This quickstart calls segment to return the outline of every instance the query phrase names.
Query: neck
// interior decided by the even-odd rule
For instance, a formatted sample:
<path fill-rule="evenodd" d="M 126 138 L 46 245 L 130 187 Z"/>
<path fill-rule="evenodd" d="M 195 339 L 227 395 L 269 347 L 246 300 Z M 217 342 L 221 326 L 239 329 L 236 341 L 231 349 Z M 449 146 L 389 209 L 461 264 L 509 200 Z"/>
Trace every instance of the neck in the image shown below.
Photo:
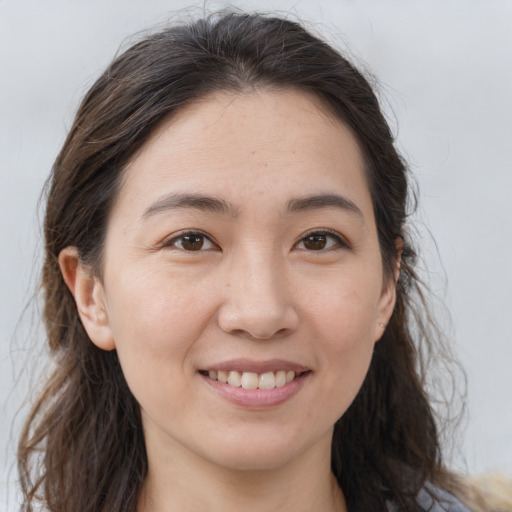
<path fill-rule="evenodd" d="M 341 491 L 330 469 L 330 452 L 331 436 L 327 435 L 321 446 L 316 445 L 298 457 L 280 467 L 267 470 L 238 470 L 222 467 L 191 453 L 162 453 L 161 449 L 153 451 L 151 446 L 147 446 L 148 460 L 148 472 L 139 500 L 137 512 L 190 512 L 199 510 L 203 507 L 212 512 L 231 512 L 243 510 L 247 512 L 266 512 L 284 510 L 293 510 L 297 512 L 347 512 L 346 505 Z"/>

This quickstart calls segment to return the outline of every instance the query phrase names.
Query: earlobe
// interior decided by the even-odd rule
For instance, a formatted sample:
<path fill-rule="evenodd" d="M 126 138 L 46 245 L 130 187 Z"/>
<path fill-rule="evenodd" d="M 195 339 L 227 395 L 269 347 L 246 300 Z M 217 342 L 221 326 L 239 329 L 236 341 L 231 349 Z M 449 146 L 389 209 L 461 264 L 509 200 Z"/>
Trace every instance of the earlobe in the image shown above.
<path fill-rule="evenodd" d="M 392 315 L 396 301 L 396 281 L 390 278 L 383 288 L 379 306 L 378 315 L 376 326 L 375 341 L 378 341 L 382 336 Z"/>
<path fill-rule="evenodd" d="M 63 278 L 74 298 L 79 316 L 84 327 L 91 340 L 95 345 L 104 350 L 113 350 L 115 345 L 110 326 L 107 308 L 103 286 L 100 280 L 92 274 L 91 270 L 81 263 L 77 248 L 69 246 L 62 250 L 59 255 L 59 264 Z"/>
<path fill-rule="evenodd" d="M 397 254 L 393 270 L 393 276 L 388 278 L 383 288 L 379 307 L 378 320 L 376 326 L 375 340 L 378 341 L 382 336 L 392 315 L 396 302 L 397 286 L 400 275 L 401 263 L 404 241 L 400 236 L 396 241 L 396 248 Z"/>

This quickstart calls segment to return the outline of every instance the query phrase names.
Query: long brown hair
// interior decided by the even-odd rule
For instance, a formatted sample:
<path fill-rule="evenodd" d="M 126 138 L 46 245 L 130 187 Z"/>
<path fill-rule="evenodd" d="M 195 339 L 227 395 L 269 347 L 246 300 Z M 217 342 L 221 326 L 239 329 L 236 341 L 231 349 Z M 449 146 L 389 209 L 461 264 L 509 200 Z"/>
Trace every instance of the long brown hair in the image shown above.
<path fill-rule="evenodd" d="M 429 322 L 418 321 L 423 306 L 420 283 L 414 270 L 415 254 L 405 228 L 409 188 L 407 170 L 395 148 L 392 135 L 371 86 L 361 73 L 338 52 L 295 22 L 267 16 L 228 13 L 167 29 L 146 37 L 116 58 L 85 96 L 50 176 L 44 225 L 45 257 L 42 279 L 45 325 L 55 368 L 29 416 L 19 444 L 19 464 L 25 512 L 41 503 L 49 511 L 97 512 L 134 511 L 147 466 L 139 408 L 126 383 L 115 351 L 101 351 L 90 341 L 78 317 L 74 300 L 63 280 L 58 263 L 59 252 L 67 246 L 77 246 L 81 260 L 101 275 L 102 249 L 109 212 L 121 183 L 122 171 L 162 119 L 202 96 L 220 90 L 238 91 L 265 88 L 298 88 L 316 96 L 355 133 L 364 154 L 384 268 L 389 276 L 397 259 L 397 238 L 404 241 L 396 307 L 386 331 L 376 347 L 367 378 L 350 408 L 335 425 L 332 447 L 332 468 L 351 510 L 382 510 L 390 499 L 401 512 L 419 510 L 415 497 L 427 481 L 448 489 L 454 484 L 442 465 L 437 428 L 424 387 L 421 354 L 430 349 Z"/>

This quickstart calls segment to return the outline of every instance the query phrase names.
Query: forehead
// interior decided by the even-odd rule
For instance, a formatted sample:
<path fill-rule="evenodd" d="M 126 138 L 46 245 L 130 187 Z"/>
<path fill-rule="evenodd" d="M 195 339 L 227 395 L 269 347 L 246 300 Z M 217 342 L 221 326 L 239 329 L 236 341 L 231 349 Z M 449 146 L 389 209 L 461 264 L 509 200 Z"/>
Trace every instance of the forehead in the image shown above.
<path fill-rule="evenodd" d="M 242 203 L 263 195 L 272 202 L 284 194 L 297 196 L 317 192 L 325 193 L 336 187 L 364 202 L 369 199 L 362 154 L 356 139 L 348 127 L 332 115 L 318 98 L 300 91 L 290 90 L 265 90 L 237 93 L 219 93 L 198 100 L 164 120 L 127 167 L 120 196 L 131 196 L 132 207 L 145 196 L 163 194 L 167 192 L 205 192 L 231 196 L 238 203 Z"/>

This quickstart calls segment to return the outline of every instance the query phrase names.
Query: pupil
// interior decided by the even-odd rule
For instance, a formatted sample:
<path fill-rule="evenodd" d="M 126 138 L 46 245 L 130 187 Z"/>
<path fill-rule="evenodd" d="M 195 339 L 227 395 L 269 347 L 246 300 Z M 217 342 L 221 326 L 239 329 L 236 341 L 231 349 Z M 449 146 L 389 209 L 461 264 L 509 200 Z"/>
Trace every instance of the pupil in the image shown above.
<path fill-rule="evenodd" d="M 196 250 L 200 250 L 204 244 L 204 240 L 202 236 L 200 235 L 185 235 L 182 240 L 182 245 L 184 249 L 193 251 Z"/>
<path fill-rule="evenodd" d="M 305 245 L 308 249 L 313 250 L 320 250 L 324 248 L 325 248 L 326 242 L 326 236 L 324 235 L 319 234 L 315 234 L 307 237 L 305 241 Z"/>

